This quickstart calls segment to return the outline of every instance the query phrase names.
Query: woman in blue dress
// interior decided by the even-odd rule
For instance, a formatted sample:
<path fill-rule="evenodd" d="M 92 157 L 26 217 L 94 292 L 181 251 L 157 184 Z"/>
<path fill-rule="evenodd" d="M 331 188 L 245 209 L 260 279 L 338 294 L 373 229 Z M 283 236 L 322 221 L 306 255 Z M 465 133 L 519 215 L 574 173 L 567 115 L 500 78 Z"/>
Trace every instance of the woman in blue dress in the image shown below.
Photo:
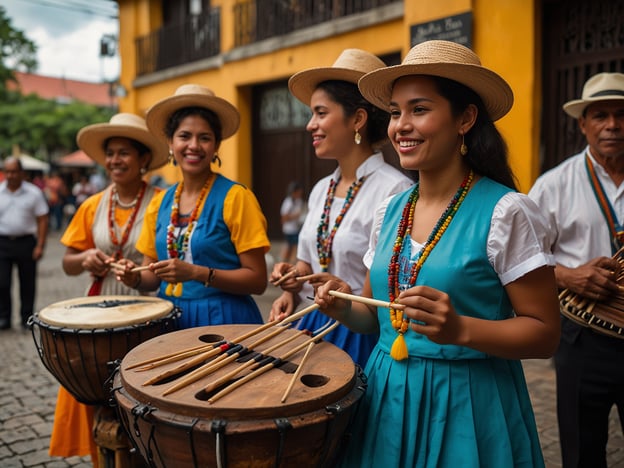
<path fill-rule="evenodd" d="M 345 467 L 525 467 L 544 467 L 534 417 L 520 359 L 550 357 L 557 347 L 559 335 L 559 309 L 548 230 L 535 204 L 526 196 L 517 192 L 508 162 L 505 142 L 492 123 L 510 111 L 514 94 L 502 77 L 481 66 L 479 58 L 466 47 L 448 41 L 430 41 L 414 46 L 401 64 L 366 74 L 359 82 L 361 93 L 374 104 L 391 112 L 388 134 L 404 168 L 419 170 L 419 181 L 414 188 L 389 198 L 378 209 L 369 249 L 364 260 L 370 269 L 361 296 L 383 300 L 389 307 L 374 307 L 354 297 L 336 297 L 331 290 L 351 293 L 347 283 L 333 279 L 317 289 L 316 300 L 324 312 L 356 331 L 381 333 L 365 369 L 369 383 L 354 425 L 354 434 L 342 461 Z"/>
<path fill-rule="evenodd" d="M 305 282 L 293 277 L 278 284 L 285 292 L 273 302 L 270 319 L 281 319 L 291 314 L 295 306 L 312 304 L 308 297 L 314 296 L 314 288 L 335 276 L 347 281 L 354 291 L 360 292 L 366 273 L 362 258 L 367 248 L 373 220 L 373 208 L 390 195 L 404 190 L 414 184 L 410 178 L 386 162 L 378 146 L 386 140 L 387 114 L 377 109 L 362 97 L 356 83 L 365 73 L 384 66 L 384 62 L 369 52 L 358 49 L 345 49 L 331 67 L 310 68 L 297 73 L 289 79 L 289 88 L 294 96 L 311 108 L 312 115 L 306 127 L 310 133 L 316 156 L 320 159 L 335 160 L 337 164 L 335 171 L 315 184 L 308 199 L 308 213 L 299 234 L 296 264 L 279 263 L 274 266 L 271 280 L 277 282 L 290 271 L 296 271 L 299 278 L 305 278 Z M 349 353 L 360 366 L 364 366 L 377 340 L 377 334 L 358 334 L 341 325 L 324 338 Z M 298 325 L 300 329 L 316 330 L 327 322 L 327 317 L 315 310 L 304 317 Z"/>
<path fill-rule="evenodd" d="M 143 265 L 150 268 L 139 272 L 130 272 L 135 265 L 128 261 L 118 278 L 126 284 L 140 290 L 158 290 L 158 295 L 174 303 L 182 311 L 180 326 L 184 328 L 207 325 L 263 322 L 260 312 L 251 294 L 262 294 L 266 288 L 267 278 L 265 255 L 270 245 L 266 232 L 266 220 L 253 193 L 242 185 L 228 179 L 212 170 L 212 163 L 220 161 L 217 152 L 222 140 L 231 136 L 237 131 L 240 118 L 236 108 L 203 86 L 189 84 L 179 87 L 174 95 L 158 102 L 147 111 L 146 120 L 148 128 L 169 146 L 170 161 L 180 167 L 183 180 L 153 198 L 146 212 L 142 231 L 136 246 L 143 255 Z"/>

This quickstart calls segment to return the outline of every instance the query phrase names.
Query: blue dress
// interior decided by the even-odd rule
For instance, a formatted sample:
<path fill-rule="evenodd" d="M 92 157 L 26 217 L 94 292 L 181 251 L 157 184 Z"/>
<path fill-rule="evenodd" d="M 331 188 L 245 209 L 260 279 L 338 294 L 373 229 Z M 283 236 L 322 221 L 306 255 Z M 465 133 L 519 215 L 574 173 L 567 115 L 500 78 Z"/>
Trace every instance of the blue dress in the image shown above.
<path fill-rule="evenodd" d="M 351 467 L 400 467 L 455 468 L 544 467 L 543 460 L 532 408 L 520 361 L 492 357 L 474 349 L 453 345 L 438 345 L 409 328 L 405 336 L 410 358 L 402 361 L 395 361 L 389 353 L 397 334 L 390 324 L 388 308 L 379 308 L 380 338 L 365 369 L 369 384 L 354 423 L 354 435 L 343 460 L 343 465 Z M 471 189 L 448 228 L 424 264 L 417 278 L 417 284 L 427 285 L 448 293 L 458 313 L 490 320 L 503 320 L 513 316 L 511 303 L 496 273 L 488 260 L 486 244 L 493 210 L 499 199 L 511 189 L 483 177 Z M 387 271 L 401 213 L 409 195 L 408 191 L 395 197 L 387 208 L 370 274 L 374 298 L 388 300 Z"/>
<path fill-rule="evenodd" d="M 181 309 L 180 329 L 208 325 L 231 324 L 262 324 L 263 320 L 258 306 L 250 295 L 229 294 L 217 288 L 209 287 L 198 281 L 186 281 L 183 286 L 182 297 L 169 296 L 165 294 L 167 283 L 162 281 L 157 296 L 168 300 Z M 190 238 L 190 247 L 193 263 L 218 269 L 237 269 L 241 266 L 235 247 L 231 240 L 231 234 L 224 220 L 224 201 L 229 189 L 236 183 L 220 175 L 216 175 L 215 180 Z M 159 209 L 156 226 L 156 248 L 159 260 L 168 258 L 166 239 L 176 185 L 167 189 Z"/>

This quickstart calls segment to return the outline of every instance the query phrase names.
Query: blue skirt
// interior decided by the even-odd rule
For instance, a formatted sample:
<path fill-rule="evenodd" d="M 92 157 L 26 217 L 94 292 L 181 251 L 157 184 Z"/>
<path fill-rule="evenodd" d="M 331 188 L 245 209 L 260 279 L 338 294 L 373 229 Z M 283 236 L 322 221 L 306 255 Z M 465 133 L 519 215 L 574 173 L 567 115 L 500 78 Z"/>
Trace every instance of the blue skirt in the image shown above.
<path fill-rule="evenodd" d="M 263 320 L 259 308 L 251 296 L 225 295 L 213 296 L 209 298 L 197 299 L 186 299 L 168 296 L 162 296 L 162 298 L 170 301 L 181 310 L 181 315 L 178 328 L 183 329 L 211 325 L 244 324 L 262 324 Z"/>
<path fill-rule="evenodd" d="M 472 468 L 487 468 L 514 467 L 530 468 L 543 467 L 544 463 L 531 404 L 520 361 L 513 361 L 496 358 L 456 360 L 442 360 L 414 357 L 398 362 L 378 347 L 372 353 L 365 371 L 368 376 L 368 386 L 353 424 L 353 436 L 342 460 L 342 466 L 357 468 L 373 467 Z"/>

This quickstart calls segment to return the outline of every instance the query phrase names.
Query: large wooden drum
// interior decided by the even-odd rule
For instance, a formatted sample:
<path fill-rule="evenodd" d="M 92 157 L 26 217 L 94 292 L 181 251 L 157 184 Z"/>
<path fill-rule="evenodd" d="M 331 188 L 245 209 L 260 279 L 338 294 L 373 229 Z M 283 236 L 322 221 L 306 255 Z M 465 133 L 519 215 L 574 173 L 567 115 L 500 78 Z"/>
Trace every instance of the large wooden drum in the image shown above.
<path fill-rule="evenodd" d="M 137 296 L 92 296 L 58 302 L 48 306 L 30 318 L 33 337 L 40 357 L 44 365 L 69 392 L 81 403 L 96 405 L 108 404 L 110 397 L 110 383 L 106 389 L 106 383 L 110 378 L 115 366 L 110 363 L 121 360 L 132 348 L 149 339 L 177 329 L 179 310 L 174 308 L 172 303 L 155 297 Z"/>
<path fill-rule="evenodd" d="M 166 354 L 172 355 L 202 345 L 215 350 L 225 343 L 231 351 L 235 343 L 230 343 L 256 327 L 249 325 L 223 325 L 183 330 L 154 338 L 136 347 L 125 356 L 113 379 L 113 394 L 118 406 L 119 418 L 136 446 L 150 466 L 176 468 L 197 467 L 293 467 L 332 466 L 344 441 L 355 409 L 365 389 L 361 373 L 348 354 L 332 344 L 321 340 L 310 347 L 305 345 L 310 337 L 289 328 L 256 347 L 251 345 L 261 334 L 240 342 L 252 350 L 243 349 L 231 355 L 225 364 L 213 364 L 227 356 L 227 351 L 208 358 L 200 369 L 223 366 L 195 380 L 188 378 L 189 373 L 199 373 L 196 366 L 152 384 L 157 376 L 167 376 L 172 369 L 180 369 L 181 360 L 156 367 L 146 363 Z M 249 362 L 259 362 L 267 356 L 280 358 L 286 351 L 305 346 L 287 358 L 284 362 L 227 393 L 227 387 L 253 372 L 246 369 L 238 375 L 227 378 Z M 292 384 L 291 390 L 284 402 L 285 391 Z M 211 402 L 219 392 L 226 395 Z M 288 344 L 274 350 L 279 342 Z M 220 380 L 221 384 L 213 389 L 213 383 Z M 298 366 L 307 354 L 299 370 Z"/>

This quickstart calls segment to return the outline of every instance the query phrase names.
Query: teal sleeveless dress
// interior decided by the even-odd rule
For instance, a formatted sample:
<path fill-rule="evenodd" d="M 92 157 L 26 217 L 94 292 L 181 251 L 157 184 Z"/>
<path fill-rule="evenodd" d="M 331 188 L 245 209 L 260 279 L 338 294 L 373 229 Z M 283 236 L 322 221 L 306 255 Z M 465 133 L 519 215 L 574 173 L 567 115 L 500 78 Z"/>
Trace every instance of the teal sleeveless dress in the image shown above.
<path fill-rule="evenodd" d="M 532 408 L 520 361 L 497 358 L 469 348 L 453 345 L 438 345 L 409 328 L 405 336 L 410 358 L 402 361 L 395 361 L 389 353 L 397 333 L 390 325 L 388 308 L 378 308 L 380 338 L 365 369 L 369 384 L 357 413 L 352 438 L 342 462 L 343 466 L 362 468 L 367 467 L 487 468 L 516 467 L 544 467 L 543 460 Z M 448 293 L 458 313 L 490 320 L 503 320 L 513 316 L 510 301 L 496 273 L 488 260 L 486 244 L 494 206 L 510 189 L 484 177 L 474 184 L 446 231 L 424 264 L 417 278 L 417 284 L 426 285 Z M 373 297 L 388 301 L 388 267 L 402 210 L 409 196 L 410 190 L 393 198 L 386 211 L 370 273 Z"/>
<path fill-rule="evenodd" d="M 168 296 L 165 292 L 168 284 L 162 281 L 157 296 L 172 302 L 182 310 L 179 326 L 184 329 L 198 326 L 232 324 L 262 324 L 263 320 L 259 309 L 252 296 L 231 294 L 213 287 L 207 287 L 201 282 L 187 280 L 184 284 L 182 297 Z M 194 264 L 221 269 L 237 269 L 241 266 L 229 229 L 224 220 L 223 209 L 225 198 L 229 190 L 235 183 L 218 173 L 190 238 L 190 248 Z M 177 184 L 169 188 L 164 196 L 158 213 L 156 225 L 156 248 L 159 260 L 168 258 L 167 245 L 167 230 Z"/>

